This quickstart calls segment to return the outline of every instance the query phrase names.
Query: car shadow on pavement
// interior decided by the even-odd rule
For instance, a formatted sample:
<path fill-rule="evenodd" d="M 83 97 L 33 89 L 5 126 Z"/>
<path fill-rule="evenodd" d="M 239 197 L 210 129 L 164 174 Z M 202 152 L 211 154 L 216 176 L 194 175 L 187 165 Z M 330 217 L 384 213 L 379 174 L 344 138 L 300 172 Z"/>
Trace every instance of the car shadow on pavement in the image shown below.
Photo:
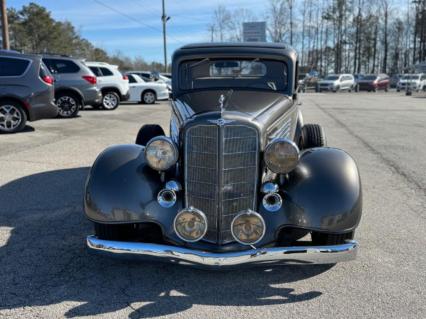
<path fill-rule="evenodd" d="M 31 125 L 26 125 L 22 130 L 11 134 L 20 134 L 33 132 L 35 131 L 34 127 L 30 126 Z M 7 135 L 11 133 L 8 133 L 0 132 L 0 135 Z"/>
<path fill-rule="evenodd" d="M 253 268 L 229 271 L 206 271 L 166 264 L 118 260 L 89 254 L 85 246 L 85 236 L 92 233 L 92 225 L 84 217 L 82 203 L 84 184 L 89 168 L 80 168 L 45 172 L 17 179 L 0 187 L 0 311 L 6 309 L 19 309 L 36 306 L 56 306 L 60 309 L 46 309 L 51 313 L 60 313 L 67 318 L 109 313 L 128 308 L 129 318 L 148 318 L 181 312 L 197 305 L 224 306 L 263 306 L 306 301 L 322 295 L 321 291 L 285 288 L 281 285 L 313 277 L 327 270 L 332 266 L 290 266 L 268 269 Z"/>

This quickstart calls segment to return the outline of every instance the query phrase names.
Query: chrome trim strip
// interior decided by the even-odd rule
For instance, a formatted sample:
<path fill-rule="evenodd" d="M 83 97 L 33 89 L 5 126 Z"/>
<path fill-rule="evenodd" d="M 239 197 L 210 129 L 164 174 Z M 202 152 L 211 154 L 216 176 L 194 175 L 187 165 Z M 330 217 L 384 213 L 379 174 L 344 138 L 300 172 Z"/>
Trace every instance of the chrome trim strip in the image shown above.
<path fill-rule="evenodd" d="M 127 257 L 132 256 L 150 260 L 165 261 L 178 264 L 197 266 L 201 266 L 207 268 L 222 268 L 240 265 L 264 265 L 266 266 L 280 264 L 333 264 L 339 262 L 354 260 L 356 256 L 359 245 L 357 241 L 349 240 L 345 244 L 325 246 L 305 246 L 277 247 L 253 249 L 243 251 L 220 253 L 215 253 L 174 246 L 136 242 L 126 242 L 103 240 L 99 239 L 95 236 L 87 236 L 87 247 L 99 253 L 115 256 Z"/>

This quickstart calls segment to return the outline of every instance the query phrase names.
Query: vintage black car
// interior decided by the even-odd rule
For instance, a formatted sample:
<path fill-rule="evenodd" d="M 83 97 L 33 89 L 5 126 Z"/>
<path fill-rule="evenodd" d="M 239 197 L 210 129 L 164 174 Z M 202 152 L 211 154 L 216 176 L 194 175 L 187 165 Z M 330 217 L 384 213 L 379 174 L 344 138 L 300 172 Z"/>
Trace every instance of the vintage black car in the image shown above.
<path fill-rule="evenodd" d="M 362 199 L 360 176 L 354 160 L 344 151 L 326 146 L 324 133 L 320 125 L 304 124 L 298 105 L 297 84 L 298 61 L 295 50 L 280 44 L 263 43 L 213 44 L 185 45 L 174 53 L 172 71 L 173 91 L 169 137 L 159 125 L 145 125 L 141 129 L 134 144 L 112 146 L 98 156 L 88 176 L 84 200 L 86 216 L 94 223 L 95 234 L 87 237 L 88 248 L 108 255 L 131 256 L 215 268 L 248 264 L 303 264 L 320 263 L 327 264 L 355 259 L 358 243 L 352 239 L 361 217 Z"/>

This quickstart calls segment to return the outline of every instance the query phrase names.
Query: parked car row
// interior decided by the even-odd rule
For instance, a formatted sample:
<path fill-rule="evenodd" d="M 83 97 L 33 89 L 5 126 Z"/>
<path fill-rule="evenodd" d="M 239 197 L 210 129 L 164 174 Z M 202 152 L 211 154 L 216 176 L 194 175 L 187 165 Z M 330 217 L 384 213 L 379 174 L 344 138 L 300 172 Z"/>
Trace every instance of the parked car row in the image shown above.
<path fill-rule="evenodd" d="M 409 89 L 412 91 L 416 91 L 418 92 L 426 89 L 426 74 L 404 74 L 399 80 L 396 87 L 397 91 L 398 92 L 402 90 L 406 90 Z"/>
<path fill-rule="evenodd" d="M 27 121 L 33 121 L 45 118 L 54 117 L 58 115 L 58 109 L 54 102 L 54 79 L 44 64 L 40 56 L 18 54 L 13 52 L 6 52 L 2 51 L 0 54 L 0 132 L 12 133 L 22 130 L 25 126 Z"/>
<path fill-rule="evenodd" d="M 130 72 L 123 75 L 116 66 L 101 62 L 87 62 L 83 60 L 61 55 L 46 55 L 24 54 L 14 51 L 2 50 L 0 54 L 0 132 L 12 133 L 22 130 L 28 121 L 54 117 L 69 118 L 76 117 L 80 110 L 89 105 L 96 109 L 113 110 L 117 108 L 122 101 L 128 101 L 152 104 L 157 100 L 168 99 L 171 90 L 170 79 L 147 82 Z"/>
<path fill-rule="evenodd" d="M 426 89 L 426 74 L 412 74 L 398 75 L 390 77 L 386 74 L 370 74 L 366 75 L 358 74 L 332 74 L 327 76 L 323 79 L 320 79 L 316 76 L 311 76 L 307 74 L 299 76 L 298 86 L 299 84 L 299 91 L 304 92 L 309 89 L 314 89 L 316 92 L 329 91 L 333 92 L 344 91 L 352 92 L 350 91 L 374 91 L 383 90 L 386 92 L 392 87 L 396 88 L 398 92 L 408 88 L 412 91 L 421 91 Z"/>

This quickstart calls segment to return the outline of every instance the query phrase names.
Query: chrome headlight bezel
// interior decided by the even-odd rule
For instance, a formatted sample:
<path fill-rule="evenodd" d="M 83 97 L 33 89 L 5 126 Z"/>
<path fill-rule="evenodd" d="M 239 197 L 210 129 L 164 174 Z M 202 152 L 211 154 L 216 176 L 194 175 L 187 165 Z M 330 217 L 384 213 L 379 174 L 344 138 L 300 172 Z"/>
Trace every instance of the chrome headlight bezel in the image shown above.
<path fill-rule="evenodd" d="M 264 151 L 264 161 L 269 170 L 270 170 L 274 173 L 281 174 L 285 174 L 291 172 L 298 165 L 300 157 L 300 152 L 298 146 L 292 141 L 286 138 L 276 138 L 270 142 L 266 147 Z M 284 164 L 274 163 L 272 157 L 277 153 L 274 148 L 278 144 L 282 144 L 287 146 L 289 151 L 292 151 L 284 158 L 279 160 L 287 163 L 287 167 L 284 168 L 280 167 Z"/>
<path fill-rule="evenodd" d="M 200 210 L 193 207 L 188 207 L 190 208 L 185 208 L 179 211 L 177 215 L 175 217 L 173 221 L 173 229 L 176 235 L 183 241 L 192 243 L 201 240 L 206 235 L 208 227 L 207 218 L 205 214 Z M 204 225 L 204 229 L 200 235 L 196 238 L 192 239 L 185 238 L 178 230 L 177 223 L 180 216 L 185 213 L 193 213 L 197 215 L 203 220 Z"/>
<path fill-rule="evenodd" d="M 264 238 L 266 231 L 266 225 L 264 220 L 262 216 L 258 213 L 251 210 L 246 210 L 248 211 L 243 211 L 237 214 L 233 219 L 231 223 L 231 233 L 234 239 L 239 243 L 243 245 L 254 245 L 258 243 Z M 260 236 L 257 240 L 250 242 L 245 242 L 243 241 L 235 234 L 234 229 L 234 225 L 236 221 L 242 217 L 243 216 L 254 216 L 259 219 L 262 225 L 262 232 Z"/>
<path fill-rule="evenodd" d="M 145 158 L 147 162 L 148 165 L 153 169 L 157 171 L 165 171 L 172 167 L 174 165 L 175 165 L 178 160 L 179 154 L 178 149 L 175 143 L 169 138 L 165 136 L 159 136 L 152 138 L 146 145 L 144 151 Z M 166 155 L 169 156 L 168 162 L 160 167 L 159 165 L 155 165 L 150 159 L 149 153 L 152 147 L 156 147 L 152 144 L 156 143 L 160 143 L 159 142 L 167 143 L 170 148 L 170 150 L 169 148 L 170 153 Z"/>

